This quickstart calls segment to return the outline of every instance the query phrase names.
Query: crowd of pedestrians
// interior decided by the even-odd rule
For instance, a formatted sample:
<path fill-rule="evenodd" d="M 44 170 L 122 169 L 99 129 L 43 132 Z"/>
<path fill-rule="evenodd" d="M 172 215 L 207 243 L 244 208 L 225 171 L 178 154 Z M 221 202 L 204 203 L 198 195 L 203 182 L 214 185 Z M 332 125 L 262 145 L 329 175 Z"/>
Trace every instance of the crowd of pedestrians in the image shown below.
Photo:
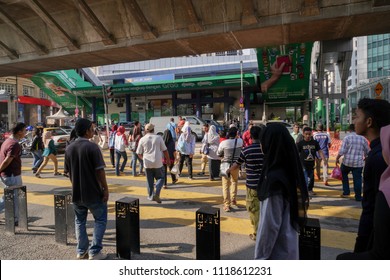
<path fill-rule="evenodd" d="M 204 124 L 203 129 L 204 135 L 200 149 L 201 161 L 199 176 L 221 181 L 222 208 L 226 213 L 239 208 L 237 197 L 240 171 L 245 170 L 246 178 L 246 207 L 253 230 L 248 237 L 255 242 L 255 259 L 299 259 L 298 235 L 305 223 L 310 199 L 316 195 L 314 188 L 315 177 L 328 186 L 329 149 L 331 145 L 330 136 L 325 132 L 322 124 L 317 125 L 316 130 L 304 124 L 301 133 L 299 124 L 294 124 L 292 134 L 281 123 L 270 123 L 265 126 L 249 123 L 247 130 L 241 133 L 234 123 L 222 133 L 217 133 L 216 126 Z M 339 255 L 337 259 L 390 259 L 390 242 L 387 237 L 390 233 L 390 172 L 388 166 L 390 159 L 390 104 L 385 100 L 363 99 L 359 101 L 355 119 L 342 143 L 336 159 L 336 166 L 340 165 L 342 176 L 342 198 L 350 198 L 348 173 L 352 172 L 355 200 L 363 203 L 354 252 Z M 131 166 L 133 176 L 141 176 L 145 170 L 147 199 L 161 204 L 161 190 L 175 184 L 187 173 L 189 181 L 194 179 L 193 161 L 196 137 L 189 123 L 180 117 L 178 124 L 171 118 L 162 136 L 155 134 L 154 123 L 146 124 L 143 132 L 139 122 L 135 122 L 134 129 L 127 135 L 124 127 L 113 125 L 109 134 L 108 144 L 111 165 L 115 168 L 115 174 L 120 177 L 126 169 L 127 151 L 132 152 Z M 109 195 L 104 169 L 105 165 L 100 148 L 93 140 L 96 135 L 93 123 L 85 119 L 78 119 L 73 132 L 74 136 L 66 148 L 64 171 L 72 183 L 74 209 L 76 217 L 77 258 L 103 259 L 107 256 L 102 251 L 102 242 L 107 222 L 107 202 Z M 21 168 L 19 139 L 23 138 L 26 132 L 25 124 L 17 124 L 12 131 L 12 135 L 2 146 L 0 152 L 0 169 L 2 182 L 5 187 L 21 184 Z M 54 163 L 54 175 L 59 175 L 55 148 L 49 131 L 42 135 L 37 129 L 34 133 L 32 149 L 34 156 L 33 171 L 38 178 L 50 158 Z M 89 210 L 95 219 L 93 239 L 90 245 L 86 231 L 86 219 Z M 5 206 L 1 200 L 0 211 Z M 183 170 L 186 164 L 187 172 Z"/>

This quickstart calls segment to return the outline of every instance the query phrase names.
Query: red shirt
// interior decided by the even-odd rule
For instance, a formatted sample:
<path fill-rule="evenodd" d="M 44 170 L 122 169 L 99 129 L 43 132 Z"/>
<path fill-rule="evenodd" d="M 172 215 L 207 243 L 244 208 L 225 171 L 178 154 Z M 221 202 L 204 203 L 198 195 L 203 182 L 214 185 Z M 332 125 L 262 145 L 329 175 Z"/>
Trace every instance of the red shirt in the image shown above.
<path fill-rule="evenodd" d="M 243 133 L 242 137 L 243 141 L 243 147 L 244 147 L 248 146 L 252 144 L 252 140 L 250 136 L 250 132 L 251 131 L 247 130 Z"/>
<path fill-rule="evenodd" d="M 12 175 L 17 176 L 21 175 L 21 148 L 19 143 L 18 140 L 10 137 L 5 140 L 1 147 L 0 152 L 0 163 L 1 163 L 9 156 L 13 159 L 9 165 L 2 171 L 0 175 L 4 177 L 11 177 Z"/>

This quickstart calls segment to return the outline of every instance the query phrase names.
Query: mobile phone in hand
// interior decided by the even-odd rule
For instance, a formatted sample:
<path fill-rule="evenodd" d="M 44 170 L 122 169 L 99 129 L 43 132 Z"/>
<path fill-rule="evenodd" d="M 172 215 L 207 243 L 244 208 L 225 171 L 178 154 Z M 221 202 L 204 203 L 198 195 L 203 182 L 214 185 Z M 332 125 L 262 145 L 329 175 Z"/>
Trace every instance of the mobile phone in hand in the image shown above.
<path fill-rule="evenodd" d="M 283 75 L 287 75 L 291 73 L 292 66 L 292 62 L 290 56 L 288 55 L 283 55 L 281 56 L 277 56 L 277 67 L 278 67 L 284 62 L 285 64 L 283 68 L 282 73 Z"/>

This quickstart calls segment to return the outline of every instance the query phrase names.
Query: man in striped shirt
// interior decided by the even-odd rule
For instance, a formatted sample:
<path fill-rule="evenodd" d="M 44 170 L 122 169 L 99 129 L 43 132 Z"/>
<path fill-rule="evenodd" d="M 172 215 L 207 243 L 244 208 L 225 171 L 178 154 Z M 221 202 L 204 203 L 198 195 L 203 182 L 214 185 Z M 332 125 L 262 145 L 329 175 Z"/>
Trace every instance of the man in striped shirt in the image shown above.
<path fill-rule="evenodd" d="M 246 173 L 246 185 L 247 189 L 246 200 L 246 207 L 249 214 L 251 223 L 253 227 L 253 232 L 249 236 L 252 240 L 256 241 L 256 235 L 259 222 L 260 207 L 260 203 L 257 194 L 257 187 L 260 177 L 263 166 L 264 155 L 261 149 L 260 144 L 260 135 L 262 128 L 258 126 L 252 126 L 250 130 L 250 135 L 252 140 L 252 144 L 244 148 L 241 152 L 240 156 L 230 169 L 232 171 L 240 168 L 241 165 L 245 163 Z"/>
<path fill-rule="evenodd" d="M 362 172 L 364 164 L 364 160 L 367 156 L 369 151 L 367 140 L 362 136 L 355 133 L 355 128 L 353 123 L 349 127 L 349 133 L 343 140 L 342 145 L 340 149 L 336 158 L 336 164 L 338 164 L 341 156 L 344 156 L 340 169 L 341 169 L 342 175 L 343 193 L 340 197 L 349 197 L 350 193 L 348 174 L 352 172 L 354 188 L 355 196 L 355 201 L 361 201 L 362 197 L 361 195 L 362 187 Z"/>

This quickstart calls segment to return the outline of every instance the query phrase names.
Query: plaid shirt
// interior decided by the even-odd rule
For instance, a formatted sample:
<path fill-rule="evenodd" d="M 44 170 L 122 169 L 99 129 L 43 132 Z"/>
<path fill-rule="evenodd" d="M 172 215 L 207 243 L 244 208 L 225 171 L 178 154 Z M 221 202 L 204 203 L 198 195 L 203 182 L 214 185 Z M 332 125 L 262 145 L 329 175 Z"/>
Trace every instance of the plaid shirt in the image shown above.
<path fill-rule="evenodd" d="M 339 151 L 339 156 L 344 155 L 343 164 L 349 167 L 364 167 L 364 158 L 367 157 L 369 150 L 368 142 L 363 136 L 357 135 L 354 131 L 346 136 L 343 140 L 342 145 Z"/>

